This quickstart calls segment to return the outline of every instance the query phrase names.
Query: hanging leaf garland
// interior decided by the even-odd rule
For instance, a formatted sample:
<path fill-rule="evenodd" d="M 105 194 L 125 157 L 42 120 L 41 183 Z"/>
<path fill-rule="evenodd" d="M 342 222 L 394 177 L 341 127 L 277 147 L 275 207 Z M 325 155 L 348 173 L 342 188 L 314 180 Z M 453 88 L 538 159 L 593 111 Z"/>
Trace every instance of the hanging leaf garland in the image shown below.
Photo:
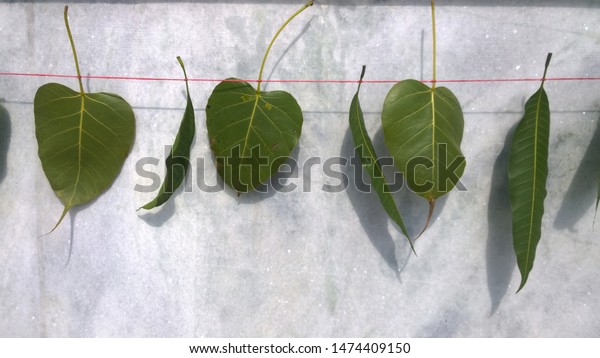
<path fill-rule="evenodd" d="M 377 160 L 378 158 L 365 126 L 363 113 L 360 104 L 359 97 L 359 93 L 366 67 L 363 66 L 357 91 L 352 100 L 349 115 L 349 122 L 356 150 L 359 155 L 363 167 L 370 177 L 372 186 L 375 190 L 385 211 L 398 226 L 409 242 L 414 252 L 413 245 L 400 213 L 396 205 L 380 165 Z"/>
<path fill-rule="evenodd" d="M 509 190 L 512 213 L 513 244 L 521 277 L 521 282 L 517 292 L 521 290 L 525 285 L 534 263 L 536 248 L 541 237 L 541 227 L 544 210 L 544 200 L 546 196 L 546 181 L 548 173 L 548 150 L 550 126 L 550 112 L 548 98 L 543 86 L 552 54 L 548 53 L 542 81 L 539 89 L 526 102 L 524 115 L 518 124 L 512 137 L 510 149 L 508 174 Z"/>
<path fill-rule="evenodd" d="M 118 174 L 129 152 L 133 142 L 135 129 L 134 113 L 128 103 L 118 95 L 109 93 L 86 93 L 83 88 L 76 51 L 68 22 L 68 6 L 64 7 L 64 19 L 74 58 L 79 84 L 79 92 L 57 83 L 49 83 L 39 87 L 34 99 L 34 112 L 38 152 L 44 172 L 52 188 L 65 207 L 63 212 L 53 230 L 57 227 L 71 208 L 89 202 L 94 199 L 110 186 Z"/>
<path fill-rule="evenodd" d="M 313 1 L 309 1 L 289 18 L 278 30 L 267 48 L 261 65 L 256 90 L 249 84 L 234 78 L 230 78 L 218 84 L 213 91 L 206 106 L 207 126 L 208 135 L 217 170 L 224 182 L 239 193 L 252 191 L 274 174 L 286 160 L 300 137 L 303 120 L 301 108 L 291 94 L 283 91 L 261 91 L 262 74 L 269 51 L 278 35 L 289 22 L 308 7 L 313 5 Z"/>
<path fill-rule="evenodd" d="M 169 156 L 166 160 L 166 172 L 165 179 L 155 199 L 141 207 L 147 210 L 160 206 L 171 197 L 173 193 L 181 184 L 184 180 L 190 164 L 190 153 L 195 133 L 195 116 L 189 90 L 187 74 L 183 62 L 179 56 L 177 58 L 183 71 L 186 85 L 187 105 L 176 137 Z"/>
<path fill-rule="evenodd" d="M 464 121 L 459 101 L 450 90 L 444 87 L 436 87 L 436 44 L 434 3 L 432 0 L 433 64 L 433 82 L 431 87 L 412 79 L 402 81 L 395 84 L 386 96 L 382 112 L 382 123 L 385 143 L 394 159 L 397 166 L 404 174 L 407 184 L 411 190 L 429 201 L 429 212 L 423 231 L 427 228 L 437 199 L 453 189 L 464 172 L 466 161 L 460 147 L 463 135 Z"/>

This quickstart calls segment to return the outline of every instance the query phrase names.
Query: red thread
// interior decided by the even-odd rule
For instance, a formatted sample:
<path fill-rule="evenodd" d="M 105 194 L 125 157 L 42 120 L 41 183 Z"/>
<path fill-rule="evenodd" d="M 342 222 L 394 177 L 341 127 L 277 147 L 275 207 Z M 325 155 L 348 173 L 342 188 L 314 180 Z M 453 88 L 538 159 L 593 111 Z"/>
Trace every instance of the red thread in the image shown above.
<path fill-rule="evenodd" d="M 436 80 L 435 83 L 482 83 L 505 82 L 536 82 L 542 80 L 539 78 L 506 78 L 504 79 L 458 79 Z M 184 78 L 158 77 L 144 77 L 114 76 L 84 75 L 82 79 L 126 80 L 129 81 L 184 81 Z M 358 83 L 358 80 L 332 79 L 276 79 L 272 80 L 260 80 L 264 83 Z M 41 73 L 0 72 L 0 76 L 37 77 L 70 78 L 78 78 L 78 75 L 49 74 Z M 202 78 L 189 78 L 189 82 L 254 82 L 252 83 L 260 82 L 256 79 L 224 79 Z M 557 77 L 555 78 L 546 78 L 546 81 L 599 81 L 600 77 Z M 362 80 L 363 83 L 395 83 L 401 80 Z M 423 83 L 433 83 L 433 80 L 422 80 Z"/>

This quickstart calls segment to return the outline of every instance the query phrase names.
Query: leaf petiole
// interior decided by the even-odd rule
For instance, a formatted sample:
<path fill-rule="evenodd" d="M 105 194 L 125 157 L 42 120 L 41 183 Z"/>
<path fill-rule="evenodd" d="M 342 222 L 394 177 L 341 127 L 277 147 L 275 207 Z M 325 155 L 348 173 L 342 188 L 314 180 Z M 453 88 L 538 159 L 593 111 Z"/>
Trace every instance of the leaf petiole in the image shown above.
<path fill-rule="evenodd" d="M 182 59 L 181 60 L 180 56 L 177 56 L 177 59 L 182 69 L 183 70 L 186 87 L 187 93 L 189 93 L 188 79 L 185 67 L 184 66 Z"/>
<path fill-rule="evenodd" d="M 78 58 L 74 42 L 68 21 L 68 7 L 69 6 L 65 5 L 64 10 L 64 19 L 69 39 L 71 45 L 75 63 L 80 90 L 80 92 L 83 96 L 85 93 L 83 87 L 80 70 L 78 60 Z"/>
<path fill-rule="evenodd" d="M 432 60 L 433 64 L 432 83 L 432 90 L 435 90 L 436 82 L 436 35 L 435 14 L 435 5 L 434 0 L 431 0 L 432 25 L 432 37 L 433 55 Z"/>
<path fill-rule="evenodd" d="M 552 53 L 548 53 L 547 55 L 547 59 L 546 59 L 544 71 L 542 79 L 542 82 L 541 87 L 545 83 L 547 71 L 552 57 Z"/>
<path fill-rule="evenodd" d="M 298 15 L 307 8 L 314 4 L 314 0 L 309 1 L 302 7 L 298 10 L 281 26 L 275 34 L 268 46 L 262 61 L 259 73 L 257 84 L 257 88 L 256 93 L 260 95 L 260 91 L 263 72 L 267 57 L 274 42 L 278 36 L 287 25 Z"/>

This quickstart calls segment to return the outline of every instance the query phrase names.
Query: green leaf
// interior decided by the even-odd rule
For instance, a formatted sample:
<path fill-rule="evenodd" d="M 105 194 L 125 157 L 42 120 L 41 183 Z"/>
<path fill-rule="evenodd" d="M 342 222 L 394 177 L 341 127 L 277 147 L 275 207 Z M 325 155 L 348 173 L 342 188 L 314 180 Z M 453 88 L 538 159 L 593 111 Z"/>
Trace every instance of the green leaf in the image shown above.
<path fill-rule="evenodd" d="M 536 249 L 541 236 L 542 219 L 544 211 L 544 200 L 546 196 L 546 181 L 548 173 L 548 152 L 550 125 L 550 113 L 548 97 L 543 87 L 546 73 L 552 54 L 550 53 L 547 58 L 544 73 L 540 87 L 526 102 L 524 115 L 518 124 L 513 135 L 510 148 L 508 175 L 512 217 L 513 244 L 521 277 L 521 282 L 517 292 L 523 288 L 533 267 Z"/>
<path fill-rule="evenodd" d="M 64 20 L 72 49 L 77 72 L 80 91 L 75 91 L 63 85 L 55 83 L 45 84 L 37 90 L 34 100 L 34 110 L 36 134 L 38 145 L 38 152 L 44 172 L 52 188 L 65 207 L 63 212 L 53 230 L 57 227 L 72 207 L 90 202 L 110 186 L 118 174 L 130 150 L 134 139 L 135 123 L 133 111 L 127 102 L 118 95 L 109 93 L 84 93 L 77 56 L 67 17 L 68 6 L 64 7 Z"/>
<path fill-rule="evenodd" d="M 429 221 L 436 199 L 452 190 L 464 172 L 466 162 L 460 147 L 462 141 L 464 122 L 460 104 L 451 91 L 444 87 L 431 88 L 418 81 L 410 79 L 395 84 L 386 96 L 382 113 L 382 123 L 385 143 L 400 170 L 404 172 L 405 178 L 410 189 L 426 199 L 430 204 Z"/>
<path fill-rule="evenodd" d="M 264 67 L 270 50 L 274 42 L 285 26 L 304 10 L 314 4 L 311 0 L 293 14 L 277 31 L 267 48 L 261 64 L 256 90 L 249 84 L 234 78 L 230 78 L 218 84 L 213 91 L 206 106 L 207 128 L 210 143 L 215 159 L 217 170 L 224 182 L 239 193 L 253 190 L 275 173 L 286 160 L 300 138 L 303 119 L 301 109 L 292 95 L 283 91 L 264 92 L 260 89 Z"/>
<path fill-rule="evenodd" d="M 595 206 L 594 218 L 593 221 L 593 228 L 595 225 L 595 221 L 598 210 L 598 207 L 600 203 L 600 176 L 598 179 L 597 194 L 597 198 Z"/>
<path fill-rule="evenodd" d="M 57 226 L 71 208 L 89 202 L 94 199 L 110 186 L 119 172 L 133 142 L 135 128 L 134 115 L 131 108 L 126 101 L 117 95 L 108 93 L 80 93 L 58 83 L 48 83 L 39 88 L 34 99 L 34 107 L 36 134 L 39 149 L 38 153 L 46 176 L 52 188 L 65 207 Z"/>
<path fill-rule="evenodd" d="M 597 194 L 597 198 L 595 207 L 594 222 L 595 224 L 595 218 L 598 210 L 598 206 L 600 202 L 600 177 L 598 180 Z"/>
<path fill-rule="evenodd" d="M 209 99 L 206 109 L 208 134 L 212 150 L 214 154 L 218 173 L 229 186 L 239 192 L 247 192 L 254 189 L 277 171 L 280 165 L 284 163 L 300 137 L 303 120 L 301 109 L 297 102 L 289 93 L 283 91 L 259 92 L 246 82 L 228 82 L 236 79 L 229 79 L 216 86 Z"/>
<path fill-rule="evenodd" d="M 377 194 L 383 207 L 389 216 L 398 226 L 409 242 L 414 251 L 413 245 L 400 213 L 396 205 L 380 165 L 377 160 L 378 157 L 372 143 L 365 126 L 363 114 L 359 100 L 359 94 L 360 88 L 365 71 L 365 66 L 363 66 L 359 84 L 357 91 L 352 100 L 350 108 L 349 119 L 350 126 L 352 133 L 356 151 L 359 153 L 362 165 L 369 175 L 371 179 L 371 183 Z"/>
<path fill-rule="evenodd" d="M 4 100 L 0 97 L 0 183 L 3 181 L 6 175 L 7 160 L 7 156 L 9 148 L 11 128 L 11 123 L 9 114 L 5 108 L 1 104 Z"/>
<path fill-rule="evenodd" d="M 180 57 L 177 58 L 183 70 L 186 84 L 187 104 L 180 126 L 169 156 L 166 160 L 166 176 L 157 196 L 151 201 L 141 208 L 148 210 L 161 205 L 167 201 L 184 180 L 190 163 L 190 152 L 195 133 L 195 121 L 194 110 L 189 92 L 188 80 L 184 65 Z"/>

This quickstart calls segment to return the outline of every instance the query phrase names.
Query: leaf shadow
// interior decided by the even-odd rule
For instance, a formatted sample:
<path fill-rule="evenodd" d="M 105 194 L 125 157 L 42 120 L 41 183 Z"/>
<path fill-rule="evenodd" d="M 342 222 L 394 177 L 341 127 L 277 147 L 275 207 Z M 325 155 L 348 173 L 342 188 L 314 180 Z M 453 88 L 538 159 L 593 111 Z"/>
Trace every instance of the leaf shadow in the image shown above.
<path fill-rule="evenodd" d="M 348 178 L 347 194 L 361 224 L 371 243 L 388 266 L 400 281 L 402 272 L 413 254 L 410 246 L 402 234 L 399 228 L 396 228 L 397 232 L 393 237 L 388 228 L 390 220 L 380 202 L 378 196 L 375 192 L 368 192 L 358 187 L 371 182 L 363 168 L 355 152 L 354 142 L 350 128 L 348 128 L 341 148 L 341 157 L 348 158 L 350 165 L 344 167 Z M 427 202 L 405 188 L 394 194 L 395 199 L 412 239 L 421 230 L 413 225 L 416 221 L 420 224 L 424 223 L 423 213 L 427 213 L 428 207 Z M 386 157 L 390 157 L 383 142 L 383 132 L 381 128 L 372 139 L 373 145 L 380 159 Z M 389 174 L 386 168 L 391 170 L 392 166 L 383 166 L 384 172 L 392 190 L 398 189 L 398 185 L 402 185 L 403 178 L 396 170 Z M 445 202 L 441 200 L 433 215 L 437 217 Z M 389 178 L 395 178 L 391 182 Z"/>
<path fill-rule="evenodd" d="M 10 144 L 11 136 L 11 123 L 10 116 L 7 110 L 0 104 L 0 184 L 6 176 L 7 168 L 7 156 Z"/>
<path fill-rule="evenodd" d="M 295 45 L 300 38 L 306 33 L 311 26 L 312 21 L 314 20 L 316 16 L 314 14 L 306 23 L 302 29 L 294 38 L 289 44 L 274 64 L 268 76 L 267 75 L 267 80 L 270 80 L 275 71 L 283 59 L 288 53 Z M 266 81 L 263 85 L 263 89 L 266 91 L 271 83 Z"/>
<path fill-rule="evenodd" d="M 79 207 L 74 207 L 76 208 L 72 208 L 69 212 L 70 230 L 69 229 L 68 246 L 67 257 L 64 264 L 63 269 L 64 271 L 68 266 L 73 253 L 74 243 L 74 239 L 75 219 L 79 211 L 83 210 L 85 208 Z"/>
<path fill-rule="evenodd" d="M 502 150 L 496 158 L 491 177 L 490 191 L 488 201 L 488 236 L 486 248 L 486 264 L 488 289 L 491 302 L 490 316 L 496 312 L 503 298 L 506 294 L 516 263 L 512 243 L 512 213 L 509 196 L 508 169 L 508 162 L 511 140 L 518 123 L 515 123 L 509 130 L 505 138 Z"/>
<path fill-rule="evenodd" d="M 66 257 L 64 261 L 63 270 L 64 270 L 68 267 L 73 252 L 75 221 L 77 214 L 81 211 L 85 209 L 93 203 L 91 201 L 90 203 L 84 204 L 71 208 L 68 213 L 69 223 L 69 233 L 67 239 L 67 244 Z M 42 239 L 44 239 L 48 236 L 54 235 L 55 231 L 58 227 L 55 228 L 55 229 L 41 236 Z M 66 225 L 65 219 L 58 225 Z"/>
<path fill-rule="evenodd" d="M 574 227 L 596 201 L 596 191 L 598 187 L 597 183 L 600 173 L 600 165 L 598 153 L 600 153 L 600 118 L 596 125 L 596 129 L 589 144 L 568 188 L 557 214 L 553 224 L 555 229 L 566 229 L 572 232 L 576 231 Z"/>

